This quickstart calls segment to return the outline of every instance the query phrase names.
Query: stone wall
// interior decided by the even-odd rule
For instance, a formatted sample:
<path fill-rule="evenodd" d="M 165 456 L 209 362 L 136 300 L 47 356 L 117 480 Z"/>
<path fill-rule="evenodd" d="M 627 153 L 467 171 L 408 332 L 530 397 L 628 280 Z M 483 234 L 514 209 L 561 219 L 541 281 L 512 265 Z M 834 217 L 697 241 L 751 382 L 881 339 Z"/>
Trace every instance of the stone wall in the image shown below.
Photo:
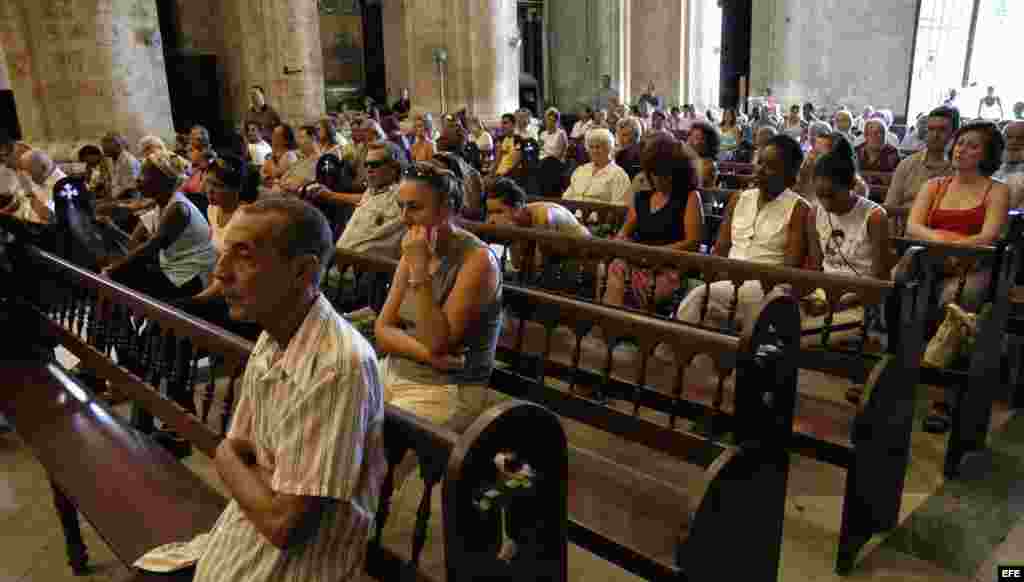
<path fill-rule="evenodd" d="M 117 129 L 133 141 L 150 132 L 170 139 L 173 134 L 162 46 L 154 0 L 99 0 L 75 2 L 64 0 L 8 0 L 0 3 L 0 44 L 4 49 L 25 140 L 48 150 L 59 158 L 71 157 L 82 142 L 95 142 L 106 132 Z"/>
<path fill-rule="evenodd" d="M 663 97 L 666 106 L 681 104 L 681 97 L 684 91 L 686 75 L 686 0 L 630 0 L 631 5 L 629 10 L 631 80 L 628 101 L 635 102 L 646 89 L 651 81 L 655 82 L 656 93 Z"/>
<path fill-rule="evenodd" d="M 614 86 L 619 88 L 621 94 L 625 94 L 627 83 L 624 74 L 624 52 L 625 32 L 623 26 L 624 0 L 551 0 L 547 9 L 548 19 L 550 82 L 551 90 L 547 97 L 549 104 L 555 105 L 564 111 L 575 111 L 580 102 L 590 103 L 598 90 L 601 74 L 611 74 Z"/>
<path fill-rule="evenodd" d="M 751 94 L 760 95 L 769 87 L 784 106 L 809 100 L 832 109 L 839 103 L 858 110 L 866 104 L 891 109 L 898 115 L 905 115 L 917 0 L 756 0 L 753 5 L 751 76 Z"/>
<path fill-rule="evenodd" d="M 518 104 L 519 54 L 509 43 L 516 30 L 516 5 L 514 0 L 398 0 L 384 3 L 383 16 L 387 81 L 393 97 L 397 97 L 402 87 L 409 87 L 414 111 L 440 112 L 446 107 L 453 111 L 466 107 L 469 111 L 489 120 L 496 120 L 501 113 L 513 110 Z M 447 57 L 443 75 L 433 58 L 436 49 L 445 49 Z"/>

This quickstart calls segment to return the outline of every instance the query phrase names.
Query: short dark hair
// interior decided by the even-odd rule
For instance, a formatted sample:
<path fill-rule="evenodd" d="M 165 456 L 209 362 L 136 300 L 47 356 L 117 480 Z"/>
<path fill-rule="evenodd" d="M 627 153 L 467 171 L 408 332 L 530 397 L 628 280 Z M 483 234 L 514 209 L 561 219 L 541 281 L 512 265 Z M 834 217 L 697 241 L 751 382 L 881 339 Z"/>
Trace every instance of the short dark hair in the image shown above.
<path fill-rule="evenodd" d="M 284 129 L 288 150 L 294 150 L 298 148 L 297 144 L 294 129 L 290 125 L 282 123 L 275 126 L 275 130 L 279 127 Z"/>
<path fill-rule="evenodd" d="M 513 123 L 517 122 L 516 121 L 516 118 L 514 114 L 510 113 L 506 113 L 501 116 L 502 121 L 509 121 Z"/>
<path fill-rule="evenodd" d="M 85 157 L 91 155 L 103 157 L 103 151 L 96 145 L 89 144 L 82 147 L 78 152 L 78 158 L 79 162 L 85 162 Z M 0 149 L 6 149 L 7 145 L 0 135 Z M 9 143 L 13 146 L 13 141 Z"/>
<path fill-rule="evenodd" d="M 527 203 L 528 198 L 524 190 L 514 181 L 508 178 L 500 177 L 494 181 L 489 197 L 498 200 L 511 207 L 516 209 L 524 207 Z"/>
<path fill-rule="evenodd" d="M 248 168 L 245 162 L 240 158 L 234 155 L 226 155 L 218 158 L 210 165 L 208 169 L 214 176 L 219 181 L 232 190 L 241 191 L 246 181 Z"/>
<path fill-rule="evenodd" d="M 929 112 L 928 117 L 941 117 L 949 120 L 951 124 L 951 128 L 954 132 L 960 129 L 960 116 L 958 110 L 947 106 L 939 106 Z"/>
<path fill-rule="evenodd" d="M 960 137 L 967 133 L 973 132 L 983 134 L 986 138 L 986 145 L 983 159 L 979 163 L 978 172 L 988 178 L 1001 168 L 1005 143 L 1005 139 L 995 123 L 988 121 L 974 121 L 961 126 L 954 135 L 952 142 L 955 146 Z"/>
<path fill-rule="evenodd" d="M 319 286 L 334 253 L 334 245 L 332 231 L 326 218 L 317 208 L 297 198 L 264 198 L 241 207 L 246 213 L 259 214 L 275 213 L 285 219 L 282 227 L 276 230 L 274 243 L 278 250 L 284 257 L 291 259 L 311 254 L 319 260 L 319 268 L 314 284 Z"/>
<path fill-rule="evenodd" d="M 795 180 L 803 161 L 804 156 L 800 144 L 790 136 L 784 133 L 773 136 L 767 143 L 768 146 L 774 146 L 780 151 L 785 166 L 787 182 Z"/>
<path fill-rule="evenodd" d="M 690 131 L 699 130 L 703 132 L 704 136 L 704 152 L 697 152 L 702 158 L 717 159 L 720 147 L 720 136 L 716 127 L 707 121 L 697 120 L 691 126 Z"/>
<path fill-rule="evenodd" d="M 827 136 L 832 142 L 831 151 L 820 157 L 814 165 L 814 177 L 830 177 L 834 183 L 847 188 L 853 188 L 856 181 L 857 167 L 857 159 L 852 146 L 843 134 L 834 132 Z"/>

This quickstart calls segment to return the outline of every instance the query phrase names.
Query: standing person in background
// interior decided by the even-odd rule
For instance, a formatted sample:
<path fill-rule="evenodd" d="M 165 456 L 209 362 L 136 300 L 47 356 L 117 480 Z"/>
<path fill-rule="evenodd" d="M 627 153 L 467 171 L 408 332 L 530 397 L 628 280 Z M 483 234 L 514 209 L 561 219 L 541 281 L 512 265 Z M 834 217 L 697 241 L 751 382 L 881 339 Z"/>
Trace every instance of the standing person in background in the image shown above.
<path fill-rule="evenodd" d="M 259 127 L 265 141 L 269 142 L 272 141 L 272 135 L 275 127 L 281 124 L 282 120 L 278 113 L 267 103 L 264 90 L 260 85 L 253 85 L 250 90 L 250 107 L 246 113 L 244 121 L 246 126 L 250 123 L 256 123 Z"/>
<path fill-rule="evenodd" d="M 653 79 L 648 85 L 646 92 L 642 93 L 639 99 L 640 103 L 647 103 L 652 110 L 662 109 L 664 104 L 662 98 L 657 95 Z"/>
<path fill-rule="evenodd" d="M 995 95 L 995 88 L 992 86 L 988 86 L 986 96 L 980 99 L 978 109 L 977 117 L 984 120 L 997 121 L 1002 120 L 1005 116 L 1000 97 Z"/>

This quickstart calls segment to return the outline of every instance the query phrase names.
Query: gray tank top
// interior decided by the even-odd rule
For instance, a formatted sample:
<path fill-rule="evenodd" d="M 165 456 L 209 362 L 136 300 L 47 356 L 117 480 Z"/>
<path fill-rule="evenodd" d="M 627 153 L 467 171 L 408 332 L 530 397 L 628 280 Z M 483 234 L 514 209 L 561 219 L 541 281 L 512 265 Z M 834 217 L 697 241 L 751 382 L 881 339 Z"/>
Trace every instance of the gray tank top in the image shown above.
<path fill-rule="evenodd" d="M 496 346 L 503 320 L 501 275 L 499 269 L 499 285 L 492 301 L 482 306 L 479 318 L 464 332 L 462 345 L 454 352 L 465 356 L 465 368 L 445 373 L 409 358 L 392 356 L 391 364 L 400 377 L 407 381 L 428 384 L 487 384 L 494 366 Z M 479 248 L 488 248 L 486 244 L 465 230 L 455 227 L 450 237 L 451 251 L 443 258 L 431 282 L 432 295 L 437 305 L 443 305 L 454 287 L 459 272 L 469 254 Z M 404 297 L 398 312 L 410 333 L 415 333 L 415 307 L 412 294 L 408 293 Z"/>
<path fill-rule="evenodd" d="M 163 271 L 176 286 L 180 287 L 198 275 L 205 286 L 217 260 L 217 253 L 211 241 L 209 224 L 200 211 L 182 193 L 177 192 L 165 208 L 170 208 L 175 202 L 185 206 L 189 219 L 188 225 L 178 238 L 165 249 L 161 250 L 159 254 L 160 265 Z"/>

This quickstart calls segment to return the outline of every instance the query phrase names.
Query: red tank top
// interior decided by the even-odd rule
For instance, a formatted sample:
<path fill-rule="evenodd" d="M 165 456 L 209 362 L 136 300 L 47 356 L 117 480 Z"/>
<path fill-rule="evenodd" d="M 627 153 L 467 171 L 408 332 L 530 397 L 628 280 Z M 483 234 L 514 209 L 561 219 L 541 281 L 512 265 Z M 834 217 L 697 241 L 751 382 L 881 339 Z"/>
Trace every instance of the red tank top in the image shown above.
<path fill-rule="evenodd" d="M 992 186 L 991 181 L 979 205 L 973 208 L 965 209 L 943 209 L 939 208 L 953 178 L 947 177 L 941 179 L 938 184 L 938 190 L 934 193 L 927 220 L 927 226 L 932 229 L 948 231 L 967 236 L 972 236 L 981 232 L 985 219 L 988 196 Z"/>

